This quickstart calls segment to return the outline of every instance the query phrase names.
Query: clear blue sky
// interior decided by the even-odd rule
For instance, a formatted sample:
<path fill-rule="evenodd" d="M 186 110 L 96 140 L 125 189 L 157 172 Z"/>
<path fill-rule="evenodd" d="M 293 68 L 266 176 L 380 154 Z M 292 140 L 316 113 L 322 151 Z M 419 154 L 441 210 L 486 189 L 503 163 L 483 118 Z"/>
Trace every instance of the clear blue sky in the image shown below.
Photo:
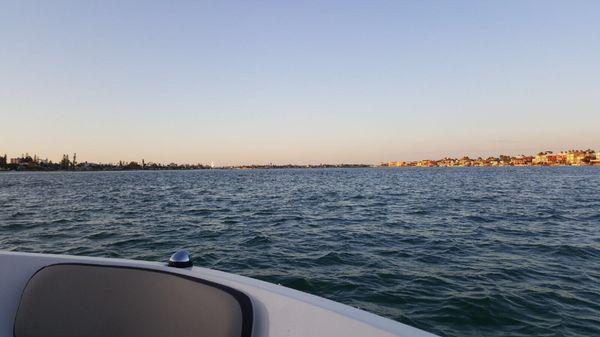
<path fill-rule="evenodd" d="M 97 161 L 140 160 L 165 162 L 266 163 L 375 162 L 466 155 L 515 154 L 583 147 L 600 149 L 600 1 L 121 1 L 18 1 L 0 1 L 0 152 L 15 156 L 26 151 L 56 160 L 65 152 L 76 152 L 81 160 Z"/>

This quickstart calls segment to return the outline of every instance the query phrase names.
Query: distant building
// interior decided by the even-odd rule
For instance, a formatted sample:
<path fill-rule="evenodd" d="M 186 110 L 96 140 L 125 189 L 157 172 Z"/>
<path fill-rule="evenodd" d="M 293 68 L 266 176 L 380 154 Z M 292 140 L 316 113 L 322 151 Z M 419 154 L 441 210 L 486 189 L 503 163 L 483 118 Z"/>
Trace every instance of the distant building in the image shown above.
<path fill-rule="evenodd" d="M 459 166 L 472 166 L 472 161 L 467 155 L 459 160 Z"/>
<path fill-rule="evenodd" d="M 535 165 L 549 165 L 549 156 L 553 155 L 551 151 L 547 151 L 545 152 L 541 152 L 537 154 L 534 158 L 532 162 Z"/>
<path fill-rule="evenodd" d="M 595 153 L 595 159 L 592 159 L 590 163 L 593 165 L 595 165 L 600 166 L 600 150 Z"/>
<path fill-rule="evenodd" d="M 563 153 L 555 154 L 550 151 L 542 152 L 537 154 L 534 158 L 532 162 L 535 165 L 551 166 L 564 165 L 567 163 L 567 153 Z"/>
<path fill-rule="evenodd" d="M 553 163 L 556 165 L 566 165 L 567 163 L 567 154 L 563 152 L 560 153 L 555 155 L 557 156 L 554 159 L 555 162 Z"/>
<path fill-rule="evenodd" d="M 437 164 L 439 166 L 450 167 L 457 166 L 458 164 L 458 160 L 450 158 L 445 158 L 443 159 L 438 161 Z"/>
<path fill-rule="evenodd" d="M 7 155 L 5 154 L 4 156 L 0 156 L 0 165 L 6 165 L 7 163 Z"/>
<path fill-rule="evenodd" d="M 437 163 L 435 161 L 431 160 L 421 160 L 423 161 L 419 161 L 417 164 L 418 167 L 433 167 L 437 166 Z"/>
<path fill-rule="evenodd" d="M 581 151 L 577 150 L 575 151 L 571 151 L 567 152 L 566 157 L 567 164 L 572 165 L 583 165 L 588 164 L 593 158 L 594 160 L 594 152 L 590 150 Z"/>
<path fill-rule="evenodd" d="M 380 166 L 389 167 L 402 167 L 407 166 L 407 163 L 403 161 L 389 161 L 391 162 L 384 163 Z"/>
<path fill-rule="evenodd" d="M 517 166 L 524 166 L 532 164 L 534 157 L 521 155 L 522 156 L 515 157 L 511 159 L 511 161 L 512 165 Z"/>
<path fill-rule="evenodd" d="M 397 162 L 392 162 L 388 163 L 390 164 L 389 166 L 397 167 L 401 167 L 406 166 L 406 162 L 402 161 L 395 161 Z"/>

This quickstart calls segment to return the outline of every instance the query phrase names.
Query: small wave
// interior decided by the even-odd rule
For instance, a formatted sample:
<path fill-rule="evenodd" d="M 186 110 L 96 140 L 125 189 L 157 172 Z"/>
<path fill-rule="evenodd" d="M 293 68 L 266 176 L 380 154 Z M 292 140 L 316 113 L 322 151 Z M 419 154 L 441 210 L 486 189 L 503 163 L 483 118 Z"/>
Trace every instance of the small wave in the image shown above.
<path fill-rule="evenodd" d="M 4 224 L 0 225 L 0 229 L 8 231 L 14 230 L 18 230 L 28 228 L 27 223 L 23 222 L 9 222 L 8 224 Z"/>
<path fill-rule="evenodd" d="M 416 215 L 425 215 L 430 214 L 430 211 L 422 209 L 416 209 L 418 210 L 413 210 L 406 212 L 407 214 Z"/>
<path fill-rule="evenodd" d="M 462 219 L 464 219 L 471 222 L 478 223 L 490 223 L 494 221 L 495 220 L 486 217 L 475 215 L 468 215 L 470 216 L 466 216 Z"/>
<path fill-rule="evenodd" d="M 270 210 L 259 210 L 254 212 L 253 215 L 256 216 L 267 216 L 274 215 L 276 211 L 268 209 Z"/>
<path fill-rule="evenodd" d="M 13 213 L 9 216 L 9 219 L 16 219 L 14 220 L 20 219 L 27 218 L 31 216 L 35 215 L 35 213 L 31 212 L 18 211 Z"/>
<path fill-rule="evenodd" d="M 72 221 L 66 218 L 60 218 L 58 219 L 54 219 L 50 221 L 50 224 L 57 225 L 62 224 L 66 224 Z"/>
<path fill-rule="evenodd" d="M 600 249 L 592 246 L 581 246 L 565 245 L 561 245 L 554 248 L 553 255 L 559 255 L 568 257 L 593 258 L 600 258 Z"/>
<path fill-rule="evenodd" d="M 116 236 L 117 235 L 115 232 L 101 231 L 103 232 L 99 232 L 88 235 L 86 238 L 93 240 L 99 240 L 111 238 Z"/>
<path fill-rule="evenodd" d="M 342 260 L 341 254 L 339 254 L 335 252 L 330 252 L 317 258 L 315 261 L 316 262 L 321 266 L 333 265 L 342 264 L 345 262 L 343 258 Z"/>
<path fill-rule="evenodd" d="M 266 245 L 272 243 L 272 239 L 268 236 L 264 235 L 257 235 L 253 237 L 242 242 L 246 245 L 253 246 L 262 245 Z"/>
<path fill-rule="evenodd" d="M 183 214 L 187 215 L 198 216 L 206 215 L 215 212 L 215 210 L 213 209 L 200 208 L 198 209 L 189 209 L 184 211 Z"/>
<path fill-rule="evenodd" d="M 286 287 L 292 288 L 300 291 L 309 292 L 313 292 L 317 289 L 313 283 L 309 279 L 301 277 L 288 277 L 280 279 L 278 283 Z"/>
<path fill-rule="evenodd" d="M 38 236 L 41 238 L 46 239 L 55 239 L 59 238 L 61 239 L 70 238 L 73 236 L 69 234 L 61 232 L 50 232 L 46 231 Z"/>
<path fill-rule="evenodd" d="M 348 199 L 351 200 L 361 200 L 366 199 L 366 196 L 362 194 L 359 194 L 352 196 Z"/>
<path fill-rule="evenodd" d="M 150 240 L 143 238 L 132 238 L 130 239 L 120 240 L 112 242 L 110 245 L 116 247 L 121 247 L 134 245 L 145 244 L 151 244 L 151 240 Z"/>

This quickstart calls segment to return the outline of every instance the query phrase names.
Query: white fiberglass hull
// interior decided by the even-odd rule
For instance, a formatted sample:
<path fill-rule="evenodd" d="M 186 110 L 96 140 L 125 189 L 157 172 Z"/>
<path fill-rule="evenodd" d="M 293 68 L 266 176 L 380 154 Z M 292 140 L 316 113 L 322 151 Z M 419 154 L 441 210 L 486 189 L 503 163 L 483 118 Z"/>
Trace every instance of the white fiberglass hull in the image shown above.
<path fill-rule="evenodd" d="M 172 268 L 163 263 L 128 260 L 41 254 L 6 252 L 0 251 L 0 336 L 13 336 L 13 327 L 21 295 L 29 279 L 43 267 L 60 263 L 82 263 L 96 265 L 133 267 L 167 272 L 205 280 L 224 285 L 239 290 L 250 297 L 254 306 L 254 322 L 252 336 L 259 337 L 288 337 L 313 336 L 332 337 L 373 336 L 436 337 L 433 334 L 345 305 L 302 292 L 250 278 L 200 267 L 186 268 Z"/>

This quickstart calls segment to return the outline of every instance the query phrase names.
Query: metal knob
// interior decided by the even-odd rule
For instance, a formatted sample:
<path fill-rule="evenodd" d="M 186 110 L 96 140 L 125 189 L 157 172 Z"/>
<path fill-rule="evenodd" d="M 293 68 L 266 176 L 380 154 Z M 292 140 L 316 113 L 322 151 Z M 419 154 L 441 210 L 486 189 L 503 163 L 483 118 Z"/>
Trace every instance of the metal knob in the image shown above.
<path fill-rule="evenodd" d="M 186 268 L 194 266 L 190 258 L 190 255 L 187 251 L 183 250 L 179 250 L 172 255 L 169 260 L 168 265 L 172 267 L 179 268 Z"/>

